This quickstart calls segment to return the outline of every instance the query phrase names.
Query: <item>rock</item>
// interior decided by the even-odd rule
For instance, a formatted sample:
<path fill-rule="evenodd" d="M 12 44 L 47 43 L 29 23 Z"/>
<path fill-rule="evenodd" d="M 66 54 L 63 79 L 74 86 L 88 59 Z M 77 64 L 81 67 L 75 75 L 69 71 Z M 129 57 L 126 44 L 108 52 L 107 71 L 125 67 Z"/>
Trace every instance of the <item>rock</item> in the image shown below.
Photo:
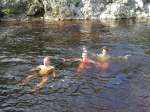
<path fill-rule="evenodd" d="M 0 7 L 3 8 L 8 8 L 13 7 L 14 8 L 19 7 L 21 9 L 26 7 L 27 5 L 28 0 L 0 0 Z M 25 7 L 22 7 L 23 6 Z"/>
<path fill-rule="evenodd" d="M 0 16 L 2 19 L 3 20 L 8 21 L 15 20 L 13 19 L 14 17 L 16 21 L 17 18 L 17 21 L 20 17 L 20 16 L 25 14 L 25 11 L 27 7 L 27 1 L 29 0 L 0 0 L 0 10 L 1 8 L 0 12 Z"/>
<path fill-rule="evenodd" d="M 144 6 L 144 4 L 143 0 L 135 0 L 135 8 L 139 9 L 138 8 L 141 10 L 143 10 Z"/>
<path fill-rule="evenodd" d="M 47 13 L 47 10 L 45 14 L 46 15 L 47 15 L 47 18 L 51 18 L 51 17 L 64 19 L 68 18 L 72 18 L 72 19 L 76 18 L 85 19 L 113 19 L 132 18 L 136 18 L 147 17 L 147 15 L 144 9 L 144 5 L 147 4 L 147 1 L 143 2 L 142 0 L 61 0 L 63 1 L 57 0 L 44 0 L 47 1 L 47 4 L 44 3 L 44 6 L 51 6 L 52 11 Z M 59 10 L 55 11 L 55 9 L 56 5 Z M 54 13 L 53 11 L 54 9 Z M 147 13 L 149 13 L 148 11 Z"/>
<path fill-rule="evenodd" d="M 0 9 L 0 17 L 3 17 L 4 15 L 4 14 Z"/>
<path fill-rule="evenodd" d="M 27 8 L 27 15 L 30 16 L 44 16 L 45 19 L 55 19 L 59 20 L 70 19 L 113 19 L 132 18 L 149 18 L 150 16 L 150 0 L 29 0 L 1 0 L 0 3 L 1 7 L 4 8 L 9 6 L 10 7 L 19 7 L 24 9 L 25 11 Z"/>
<path fill-rule="evenodd" d="M 83 6 L 81 9 L 81 13 L 82 12 L 84 17 L 82 18 L 89 19 L 94 18 L 98 18 L 98 17 L 104 9 L 106 2 L 103 0 L 82 0 Z"/>
<path fill-rule="evenodd" d="M 39 17 L 44 16 L 44 12 L 45 14 L 44 9 L 44 8 L 39 6 L 35 4 L 33 4 L 29 9 L 27 13 L 27 16 L 32 16 L 37 17 L 38 16 Z"/>
<path fill-rule="evenodd" d="M 27 16 L 33 16 L 35 17 L 40 16 L 38 17 L 44 16 L 45 12 L 45 11 L 42 1 L 38 0 L 34 0 L 33 3 L 31 1 L 31 6 L 29 8 L 27 12 Z"/>
<path fill-rule="evenodd" d="M 73 12 L 70 7 L 69 9 L 68 6 L 66 6 L 61 8 L 59 14 L 60 12 L 60 17 L 62 18 L 73 17 Z"/>
<path fill-rule="evenodd" d="M 149 14 L 150 17 L 150 3 L 147 3 L 144 7 L 146 13 Z"/>
<path fill-rule="evenodd" d="M 128 8 L 125 4 L 121 4 L 113 3 L 109 5 L 108 4 L 105 11 L 100 15 L 100 19 L 106 19 L 104 18 L 108 19 L 112 19 L 110 18 L 115 19 L 117 19 L 122 18 L 120 19 L 125 18 L 133 17 L 134 16 L 133 13 L 130 13 L 129 6 Z"/>

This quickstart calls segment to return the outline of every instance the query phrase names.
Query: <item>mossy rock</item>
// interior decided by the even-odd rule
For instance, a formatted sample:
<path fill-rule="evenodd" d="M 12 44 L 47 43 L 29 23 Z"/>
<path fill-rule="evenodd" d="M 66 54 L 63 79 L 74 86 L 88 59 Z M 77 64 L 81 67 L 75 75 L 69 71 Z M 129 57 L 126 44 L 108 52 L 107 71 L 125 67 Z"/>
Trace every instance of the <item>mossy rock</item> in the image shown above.
<path fill-rule="evenodd" d="M 17 8 L 3 8 L 1 11 L 4 15 L 17 14 L 18 10 L 17 12 Z"/>
<path fill-rule="evenodd" d="M 44 8 L 39 6 L 35 4 L 33 5 L 31 5 L 27 13 L 27 17 L 28 16 L 40 17 L 44 16 L 45 10 L 44 12 Z"/>
<path fill-rule="evenodd" d="M 57 17 L 59 14 L 59 7 L 57 6 L 53 8 L 52 11 L 52 15 L 53 17 Z"/>

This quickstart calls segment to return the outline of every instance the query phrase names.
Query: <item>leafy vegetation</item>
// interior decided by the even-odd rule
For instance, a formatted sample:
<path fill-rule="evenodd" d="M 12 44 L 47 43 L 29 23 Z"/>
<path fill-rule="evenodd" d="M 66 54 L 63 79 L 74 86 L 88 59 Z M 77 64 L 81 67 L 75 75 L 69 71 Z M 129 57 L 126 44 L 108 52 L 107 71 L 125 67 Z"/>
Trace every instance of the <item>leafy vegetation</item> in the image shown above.
<path fill-rule="evenodd" d="M 56 7 L 52 9 L 52 16 L 55 17 L 59 15 L 59 7 L 57 5 Z"/>
<path fill-rule="evenodd" d="M 17 8 L 5 8 L 1 9 L 1 12 L 5 14 L 5 15 L 16 14 L 17 12 Z"/>

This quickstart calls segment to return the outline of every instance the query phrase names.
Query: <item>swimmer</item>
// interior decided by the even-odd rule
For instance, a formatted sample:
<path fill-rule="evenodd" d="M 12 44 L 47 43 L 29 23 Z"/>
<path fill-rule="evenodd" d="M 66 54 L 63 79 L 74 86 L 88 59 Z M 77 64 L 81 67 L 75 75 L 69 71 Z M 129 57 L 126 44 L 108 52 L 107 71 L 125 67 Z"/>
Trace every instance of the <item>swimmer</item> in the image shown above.
<path fill-rule="evenodd" d="M 50 59 L 49 57 L 45 57 L 43 60 L 43 65 L 40 65 L 31 69 L 31 71 L 38 71 L 38 73 L 27 76 L 24 80 L 21 81 L 21 85 L 24 85 L 28 83 L 28 82 L 34 78 L 41 77 L 41 81 L 34 87 L 33 87 L 32 91 L 34 92 L 39 89 L 41 88 L 48 82 L 49 76 L 52 76 L 54 79 L 56 77 L 55 68 L 54 67 L 49 64 L 51 64 Z"/>
<path fill-rule="evenodd" d="M 69 60 L 80 61 L 80 63 L 77 69 L 77 73 L 81 72 L 82 70 L 87 69 L 89 68 L 89 64 L 94 63 L 96 63 L 88 57 L 88 55 L 86 47 L 84 46 L 82 50 L 83 50 L 82 54 L 82 58 L 78 58 L 68 59 L 67 62 Z"/>
<path fill-rule="evenodd" d="M 77 69 L 77 73 L 81 72 L 82 70 L 87 69 L 89 68 L 89 64 L 94 63 L 96 63 L 94 61 L 89 58 L 87 52 L 83 52 L 82 54 L 82 58 L 78 60 L 80 61 L 80 63 Z"/>
<path fill-rule="evenodd" d="M 105 47 L 104 46 L 101 50 L 101 53 L 97 55 L 97 67 L 101 69 L 103 71 L 107 70 L 109 66 L 110 56 L 108 54 L 108 49 Z"/>

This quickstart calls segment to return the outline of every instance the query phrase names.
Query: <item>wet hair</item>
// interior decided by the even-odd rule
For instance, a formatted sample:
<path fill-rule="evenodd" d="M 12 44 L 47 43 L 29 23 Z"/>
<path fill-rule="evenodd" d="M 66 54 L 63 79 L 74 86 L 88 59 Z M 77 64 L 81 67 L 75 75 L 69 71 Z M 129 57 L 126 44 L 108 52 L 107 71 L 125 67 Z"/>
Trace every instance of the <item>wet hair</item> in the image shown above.
<path fill-rule="evenodd" d="M 109 51 L 109 49 L 105 46 L 104 45 L 101 49 L 101 50 L 106 49 L 104 50 Z"/>

